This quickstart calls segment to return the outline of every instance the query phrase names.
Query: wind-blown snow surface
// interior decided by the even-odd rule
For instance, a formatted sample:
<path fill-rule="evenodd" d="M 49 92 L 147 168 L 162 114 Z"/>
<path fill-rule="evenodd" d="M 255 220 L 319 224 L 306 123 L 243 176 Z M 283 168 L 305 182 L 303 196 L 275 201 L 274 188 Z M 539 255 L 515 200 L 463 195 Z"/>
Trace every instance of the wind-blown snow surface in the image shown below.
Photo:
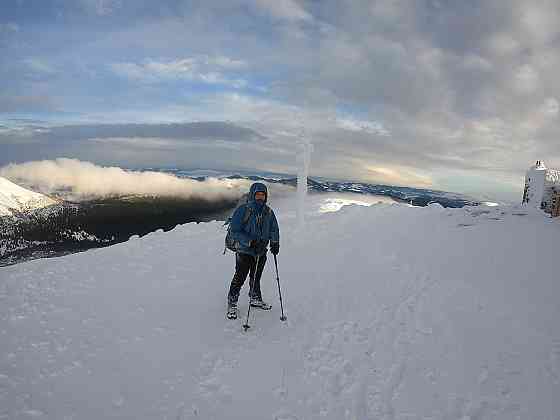
<path fill-rule="evenodd" d="M 423 208 L 387 204 L 343 207 L 340 212 L 306 215 L 306 229 L 296 232 L 296 211 L 285 203 L 276 203 L 281 226 L 280 277 L 288 322 L 281 323 L 272 257 L 263 275 L 263 295 L 275 305 L 271 312 L 252 311 L 249 332 L 242 332 L 247 307 L 245 287 L 240 300 L 240 320 L 225 320 L 225 301 L 234 262 L 232 254 L 222 257 L 224 231 L 220 222 L 191 224 L 110 247 L 48 260 L 36 260 L 0 270 L 0 418 L 97 419 L 449 419 L 558 420 L 560 413 L 560 286 L 557 263 L 560 222 L 526 209 L 487 207 L 446 210 L 437 205 Z"/>

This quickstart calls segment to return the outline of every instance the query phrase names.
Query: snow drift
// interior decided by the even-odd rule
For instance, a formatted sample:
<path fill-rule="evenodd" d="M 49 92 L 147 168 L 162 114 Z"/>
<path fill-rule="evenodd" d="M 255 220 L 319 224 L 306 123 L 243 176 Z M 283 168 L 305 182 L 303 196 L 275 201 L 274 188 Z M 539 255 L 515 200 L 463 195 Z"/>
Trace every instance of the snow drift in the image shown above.
<path fill-rule="evenodd" d="M 267 263 L 262 282 L 264 297 L 274 305 L 271 312 L 252 311 L 251 331 L 242 332 L 243 315 L 238 321 L 225 320 L 226 293 L 233 270 L 233 256 L 221 257 L 224 233 L 221 222 L 186 225 L 110 247 L 50 260 L 36 260 L 0 270 L 0 418 L 159 419 L 334 419 L 515 419 L 556 420 L 560 411 L 560 316 L 557 247 L 560 223 L 524 208 L 484 207 L 447 210 L 435 204 L 421 209 L 402 205 L 345 206 L 336 213 L 308 213 L 304 230 L 298 230 L 293 203 L 271 201 L 281 220 L 280 278 L 288 322 L 281 323 L 273 264 Z M 240 300 L 240 314 L 246 311 L 246 287 Z"/>

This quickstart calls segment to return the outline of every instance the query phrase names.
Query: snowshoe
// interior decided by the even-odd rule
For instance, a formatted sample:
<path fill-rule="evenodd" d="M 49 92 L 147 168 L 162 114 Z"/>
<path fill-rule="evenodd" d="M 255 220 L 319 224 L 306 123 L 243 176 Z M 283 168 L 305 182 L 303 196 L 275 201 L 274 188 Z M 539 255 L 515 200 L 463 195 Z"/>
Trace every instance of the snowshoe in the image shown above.
<path fill-rule="evenodd" d="M 269 310 L 273 307 L 271 305 L 265 302 L 262 299 L 252 298 L 251 297 L 250 302 L 251 307 L 259 308 L 260 309 L 265 310 Z"/>
<path fill-rule="evenodd" d="M 229 319 L 237 319 L 238 315 L 237 307 L 237 303 L 229 303 L 228 306 L 226 317 Z"/>

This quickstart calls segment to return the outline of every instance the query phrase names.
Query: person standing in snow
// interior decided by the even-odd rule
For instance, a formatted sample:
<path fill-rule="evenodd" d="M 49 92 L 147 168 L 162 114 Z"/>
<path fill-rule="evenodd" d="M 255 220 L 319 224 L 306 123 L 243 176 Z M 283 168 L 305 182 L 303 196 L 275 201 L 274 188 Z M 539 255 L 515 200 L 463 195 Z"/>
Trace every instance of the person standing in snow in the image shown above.
<path fill-rule="evenodd" d="M 252 185 L 249 192 L 247 203 L 238 207 L 231 218 L 231 232 L 237 244 L 235 272 L 229 288 L 227 318 L 232 319 L 237 319 L 237 305 L 239 294 L 248 274 L 252 283 L 249 293 L 251 306 L 265 310 L 271 310 L 271 305 L 263 301 L 260 286 L 260 280 L 267 258 L 267 248 L 270 242 L 270 250 L 273 255 L 279 254 L 279 226 L 274 212 L 267 204 L 268 192 L 265 184 L 257 182 Z"/>

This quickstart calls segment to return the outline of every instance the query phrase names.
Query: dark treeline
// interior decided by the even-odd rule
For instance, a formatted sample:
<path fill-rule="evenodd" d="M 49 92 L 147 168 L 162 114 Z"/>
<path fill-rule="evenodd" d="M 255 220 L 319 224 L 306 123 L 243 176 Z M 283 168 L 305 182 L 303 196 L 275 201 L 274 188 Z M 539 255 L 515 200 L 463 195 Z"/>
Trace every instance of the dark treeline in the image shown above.
<path fill-rule="evenodd" d="M 115 198 L 79 203 L 66 203 L 19 215 L 15 218 L 9 217 L 0 218 L 0 266 L 12 264 L 30 259 L 62 255 L 92 248 L 107 246 L 128 240 L 133 235 L 142 236 L 159 229 L 167 231 L 182 223 L 216 220 L 225 220 L 237 203 L 233 200 L 210 201 L 201 199 L 187 199 L 152 197 L 134 197 L 130 198 Z"/>

